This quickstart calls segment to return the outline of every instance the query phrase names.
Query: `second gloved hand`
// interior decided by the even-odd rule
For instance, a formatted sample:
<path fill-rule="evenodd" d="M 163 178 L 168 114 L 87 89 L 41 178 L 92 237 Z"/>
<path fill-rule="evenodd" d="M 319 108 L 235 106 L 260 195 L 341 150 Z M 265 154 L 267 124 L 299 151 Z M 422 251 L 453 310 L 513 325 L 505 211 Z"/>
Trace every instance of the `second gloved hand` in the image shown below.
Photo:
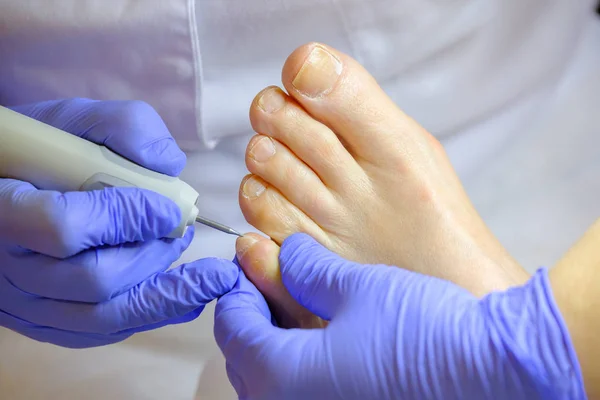
<path fill-rule="evenodd" d="M 552 297 L 546 272 L 542 270 L 525 285 L 478 300 L 465 290 L 449 282 L 393 267 L 355 264 L 328 251 L 306 235 L 298 234 L 287 239 L 282 246 L 280 256 L 282 279 L 290 294 L 304 307 L 331 323 L 324 329 L 303 330 L 299 329 L 285 330 L 272 326 L 269 308 L 259 292 L 242 274 L 235 288 L 218 301 L 215 317 L 215 333 L 217 341 L 225 356 L 230 380 L 242 400 L 345 399 L 585 399 L 583 383 L 571 342 Z"/>
<path fill-rule="evenodd" d="M 179 208 L 168 199 L 153 192 L 131 188 L 113 188 L 100 191 L 61 193 L 37 189 L 28 183 L 10 179 L 0 179 L 0 325 L 36 340 L 73 348 L 99 346 L 121 341 L 135 333 L 169 324 L 185 322 L 197 317 L 207 303 L 231 289 L 238 276 L 238 268 L 229 261 L 213 259 L 201 260 L 167 271 L 189 245 L 193 237 L 192 227 L 182 239 L 162 239 L 178 225 L 180 218 Z M 18 112 L 107 147 L 133 161 L 159 172 L 175 176 L 179 174 L 185 165 L 185 155 L 177 146 L 160 117 L 150 106 L 139 102 L 104 102 L 81 99 L 54 101 L 13 108 Z"/>

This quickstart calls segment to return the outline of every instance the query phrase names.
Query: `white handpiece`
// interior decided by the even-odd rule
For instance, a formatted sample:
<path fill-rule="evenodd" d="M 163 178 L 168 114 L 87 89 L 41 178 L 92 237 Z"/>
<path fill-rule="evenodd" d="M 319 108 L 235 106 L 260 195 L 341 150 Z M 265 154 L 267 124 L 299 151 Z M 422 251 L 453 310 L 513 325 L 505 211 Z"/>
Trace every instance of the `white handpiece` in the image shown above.
<path fill-rule="evenodd" d="M 183 237 L 188 226 L 193 224 L 198 216 L 199 209 L 195 206 L 199 195 L 191 186 L 179 179 L 148 170 L 116 154 L 105 147 L 93 143 L 3 107 L 0 107 L 0 177 L 16 179 L 29 182 L 39 189 L 64 192 L 102 189 L 106 187 L 136 187 L 152 190 L 169 198 L 179 206 L 181 213 L 180 225 L 167 237 L 174 238 Z"/>

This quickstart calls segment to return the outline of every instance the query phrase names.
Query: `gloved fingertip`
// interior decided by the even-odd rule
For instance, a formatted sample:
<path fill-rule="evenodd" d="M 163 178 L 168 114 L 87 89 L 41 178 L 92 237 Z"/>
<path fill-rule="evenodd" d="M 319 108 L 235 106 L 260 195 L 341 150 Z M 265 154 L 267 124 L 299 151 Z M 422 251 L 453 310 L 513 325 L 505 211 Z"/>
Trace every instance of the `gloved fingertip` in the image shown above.
<path fill-rule="evenodd" d="M 188 226 L 182 238 L 164 238 L 161 240 L 171 243 L 175 243 L 177 244 L 176 248 L 178 253 L 182 253 L 184 251 L 189 247 L 193 240 L 195 236 L 195 228 L 192 224 L 192 226 Z M 177 226 L 179 222 L 172 228 L 174 229 Z M 172 230 L 168 232 L 170 233 L 172 231 Z"/>
<path fill-rule="evenodd" d="M 241 269 L 238 269 L 238 276 L 231 289 L 220 298 L 217 304 L 217 309 L 221 312 L 227 309 L 244 308 L 250 307 L 269 320 L 271 317 L 270 311 L 265 299 L 255 286 L 249 280 Z"/>
<path fill-rule="evenodd" d="M 205 258 L 179 267 L 186 272 L 189 285 L 195 292 L 199 301 L 204 302 L 208 302 L 222 296 L 233 289 L 238 279 L 240 271 L 239 267 L 230 261 L 224 259 L 214 258 Z"/>
<path fill-rule="evenodd" d="M 146 150 L 147 154 L 147 164 L 155 164 L 154 167 L 166 174 L 172 176 L 177 176 L 181 174 L 186 164 L 187 159 L 185 154 L 177 145 L 174 139 L 169 137 L 157 141 L 148 146 Z"/>
<path fill-rule="evenodd" d="M 137 235 L 141 235 L 141 240 L 146 240 L 165 237 L 175 229 L 180 224 L 181 218 L 181 211 L 178 205 L 170 199 L 160 194 L 149 190 L 133 188 L 112 188 L 106 190 L 113 190 L 118 193 L 117 196 L 122 196 L 121 204 L 128 204 L 122 210 L 126 210 L 127 214 L 122 216 L 123 222 L 131 221 L 133 224 L 127 229 L 122 225 L 123 236 L 126 238 L 131 238 Z M 138 201 L 131 201 L 132 197 L 128 191 L 138 191 Z M 190 241 L 191 238 L 184 237 Z"/>
<path fill-rule="evenodd" d="M 238 279 L 241 270 L 239 266 L 235 263 L 225 259 L 215 259 L 219 261 L 221 269 L 221 272 L 227 282 L 232 282 L 232 287 Z"/>
<path fill-rule="evenodd" d="M 188 226 L 183 238 L 179 239 L 181 242 L 180 252 L 182 252 L 186 250 L 191 244 L 195 236 L 195 228 L 192 224 L 192 226 Z"/>
<path fill-rule="evenodd" d="M 168 198 L 158 193 L 145 189 L 121 187 L 116 187 L 92 192 L 74 192 L 66 194 L 73 204 L 77 204 L 79 209 L 79 215 L 87 217 L 77 218 L 79 224 L 83 224 L 91 218 L 97 223 L 86 225 L 78 230 L 87 231 L 87 241 L 88 247 L 103 245 L 116 245 L 124 243 L 157 239 L 166 237 L 170 233 L 181 223 L 181 212 L 178 205 Z M 78 201 L 78 198 L 86 194 L 93 194 L 91 200 L 86 202 Z"/>
<path fill-rule="evenodd" d="M 286 238 L 282 244 L 281 249 L 283 253 L 283 251 L 292 252 L 300 250 L 301 251 L 308 247 L 319 246 L 318 242 L 313 238 L 309 235 L 304 233 L 296 233 Z"/>
<path fill-rule="evenodd" d="M 235 286 L 239 280 L 239 278 L 241 271 L 240 267 L 234 263 L 230 262 L 226 260 L 221 260 L 222 266 L 221 274 L 221 278 L 223 282 L 224 293 L 231 291 Z"/>
<path fill-rule="evenodd" d="M 337 311 L 339 306 L 347 296 L 349 286 L 344 283 L 350 277 L 349 273 L 355 270 L 356 264 L 346 260 L 327 249 L 310 236 L 303 234 L 296 234 L 289 237 L 282 245 L 279 258 L 282 281 L 287 290 L 298 303 L 321 318 L 330 321 Z"/>
<path fill-rule="evenodd" d="M 129 335 L 155 330 L 166 326 L 182 324 L 190 322 L 198 318 L 204 310 L 205 306 L 201 306 L 188 313 L 158 322 L 142 325 L 137 327 L 124 330 L 117 333 L 117 334 L 122 335 L 126 334 Z"/>
<path fill-rule="evenodd" d="M 326 255 L 331 253 L 313 238 L 305 233 L 297 233 L 287 238 L 282 244 L 279 256 L 282 272 L 296 264 L 306 262 L 309 254 L 313 260 L 320 258 L 316 254 Z"/>
<path fill-rule="evenodd" d="M 181 220 L 181 210 L 175 202 L 169 198 L 153 191 L 144 190 L 148 204 L 146 204 L 147 216 L 150 219 L 154 217 L 161 220 L 167 225 L 164 229 L 173 229 L 178 226 Z"/>
<path fill-rule="evenodd" d="M 181 324 L 190 322 L 196 319 L 200 316 L 204 309 L 204 306 L 200 306 L 194 310 L 182 316 L 176 317 L 172 319 L 168 320 L 163 323 L 163 326 Z M 155 327 L 151 327 L 151 329 L 155 329 Z"/>

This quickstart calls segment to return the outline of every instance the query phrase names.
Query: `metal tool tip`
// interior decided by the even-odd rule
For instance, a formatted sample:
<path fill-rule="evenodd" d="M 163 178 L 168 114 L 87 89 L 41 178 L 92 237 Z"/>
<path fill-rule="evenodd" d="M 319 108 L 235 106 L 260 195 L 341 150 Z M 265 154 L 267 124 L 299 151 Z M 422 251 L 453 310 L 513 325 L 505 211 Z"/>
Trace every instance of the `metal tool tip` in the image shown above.
<path fill-rule="evenodd" d="M 229 228 L 229 233 L 236 236 L 241 237 L 245 236 L 244 235 L 237 231 L 231 228 Z"/>
<path fill-rule="evenodd" d="M 231 235 L 235 235 L 239 237 L 242 237 L 243 235 L 237 231 L 225 225 L 198 215 L 196 218 L 196 222 L 200 223 L 204 225 L 220 231 Z"/>

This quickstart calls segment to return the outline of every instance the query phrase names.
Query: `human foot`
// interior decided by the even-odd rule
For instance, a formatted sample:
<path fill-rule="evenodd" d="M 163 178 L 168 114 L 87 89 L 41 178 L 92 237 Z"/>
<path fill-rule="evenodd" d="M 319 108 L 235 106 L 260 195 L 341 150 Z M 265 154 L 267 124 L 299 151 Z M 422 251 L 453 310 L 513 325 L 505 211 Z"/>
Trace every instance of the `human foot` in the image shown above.
<path fill-rule="evenodd" d="M 283 83 L 289 95 L 274 87 L 265 89 L 254 100 L 250 113 L 253 129 L 260 134 L 250 141 L 246 155 L 246 164 L 252 174 L 243 180 L 240 191 L 240 205 L 247 221 L 279 243 L 295 232 L 305 232 L 345 258 L 364 263 L 385 263 L 450 280 L 479 296 L 524 282 L 528 275 L 508 254 L 487 228 L 473 208 L 439 142 L 413 120 L 400 111 L 365 70 L 350 57 L 320 44 L 310 44 L 297 49 L 288 59 L 283 70 Z"/>

